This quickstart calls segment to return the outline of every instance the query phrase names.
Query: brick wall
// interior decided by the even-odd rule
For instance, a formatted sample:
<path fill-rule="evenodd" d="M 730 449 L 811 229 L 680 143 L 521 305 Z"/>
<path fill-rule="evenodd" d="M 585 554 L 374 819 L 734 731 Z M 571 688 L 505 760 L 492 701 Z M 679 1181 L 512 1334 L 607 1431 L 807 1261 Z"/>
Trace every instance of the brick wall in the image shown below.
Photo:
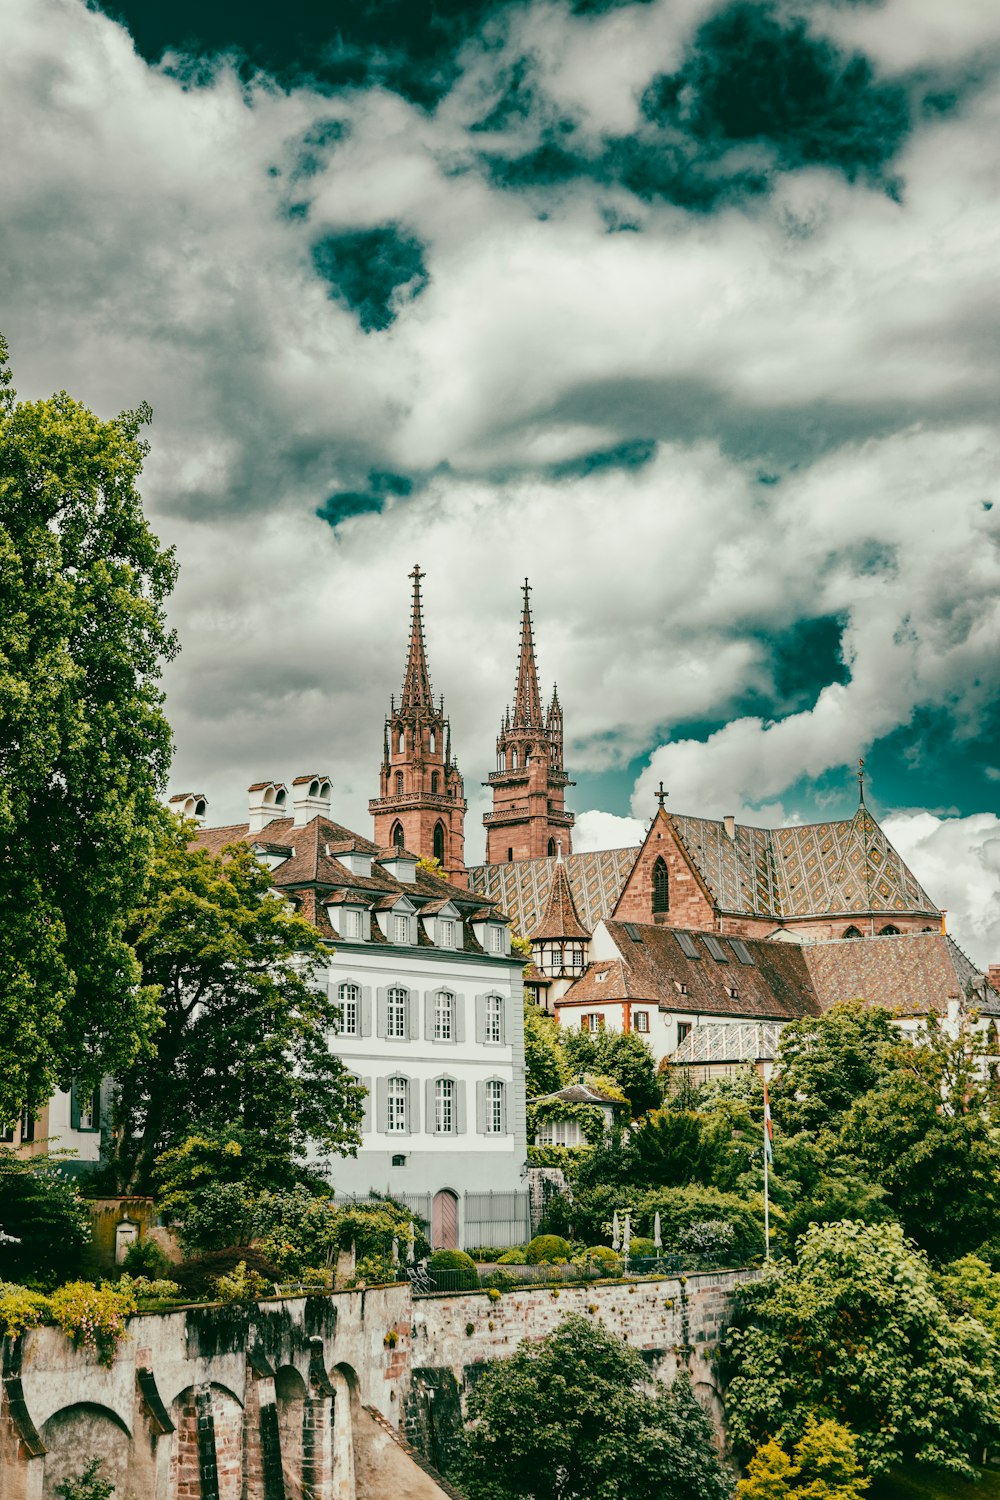
<path fill-rule="evenodd" d="M 715 910 L 698 881 L 666 815 L 658 814 L 656 822 L 639 854 L 613 913 L 614 919 L 649 923 L 654 920 L 653 905 L 653 871 L 657 858 L 662 857 L 667 865 L 669 881 L 669 911 L 661 918 L 671 926 L 712 931 L 715 926 Z"/>

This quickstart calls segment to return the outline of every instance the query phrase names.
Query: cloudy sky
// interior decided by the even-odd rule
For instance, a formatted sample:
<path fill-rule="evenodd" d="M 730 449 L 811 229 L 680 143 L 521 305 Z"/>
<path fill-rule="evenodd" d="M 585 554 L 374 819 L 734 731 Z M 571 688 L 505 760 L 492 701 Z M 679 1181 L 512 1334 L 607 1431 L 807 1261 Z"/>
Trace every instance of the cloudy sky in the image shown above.
<path fill-rule="evenodd" d="M 1000 9 L 989 0 L 721 3 L 716 0 L 440 0 L 105 0 L 3 0 L 0 19 L 0 318 L 23 396 L 65 387 L 106 416 L 147 398 L 155 412 L 144 492 L 160 536 L 176 546 L 182 571 L 172 610 L 183 648 L 166 684 L 176 739 L 175 789 L 206 791 L 220 820 L 240 815 L 250 780 L 330 768 L 340 818 L 365 832 L 388 698 L 402 679 L 411 565 L 423 565 L 431 675 L 446 699 L 470 803 L 468 851 L 476 857 L 494 732 L 514 682 L 520 578 L 531 575 L 541 671 L 564 701 L 581 844 L 623 844 L 640 832 L 660 777 L 677 811 L 768 821 L 847 815 L 856 803 L 855 761 L 866 755 L 871 803 L 978 961 L 1000 960 L 1000 500 L 997 470 L 1000 379 Z"/>

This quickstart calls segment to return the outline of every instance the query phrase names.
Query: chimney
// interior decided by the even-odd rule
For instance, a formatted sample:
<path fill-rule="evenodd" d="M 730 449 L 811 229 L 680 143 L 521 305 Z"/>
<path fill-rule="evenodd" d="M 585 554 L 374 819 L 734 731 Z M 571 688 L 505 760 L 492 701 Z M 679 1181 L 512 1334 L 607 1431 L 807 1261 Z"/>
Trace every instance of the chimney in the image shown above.
<path fill-rule="evenodd" d="M 248 789 L 249 797 L 249 829 L 250 833 L 259 832 L 271 821 L 286 817 L 287 789 L 283 783 L 270 781 L 254 784 Z"/>
<path fill-rule="evenodd" d="M 985 977 L 988 984 L 1000 995 L 1000 964 L 991 964 L 989 967 Z"/>
<path fill-rule="evenodd" d="M 170 797 L 168 804 L 170 810 L 200 825 L 204 823 L 208 804 L 207 797 L 203 794 L 181 793 Z"/>
<path fill-rule="evenodd" d="M 331 817 L 332 791 L 330 776 L 320 773 L 313 773 L 296 777 L 292 784 L 292 800 L 294 827 L 304 826 L 316 816 Z"/>
<path fill-rule="evenodd" d="M 735 841 L 735 837 L 736 823 L 735 816 L 731 814 L 726 814 L 724 818 L 725 831 L 728 837 L 731 841 Z"/>

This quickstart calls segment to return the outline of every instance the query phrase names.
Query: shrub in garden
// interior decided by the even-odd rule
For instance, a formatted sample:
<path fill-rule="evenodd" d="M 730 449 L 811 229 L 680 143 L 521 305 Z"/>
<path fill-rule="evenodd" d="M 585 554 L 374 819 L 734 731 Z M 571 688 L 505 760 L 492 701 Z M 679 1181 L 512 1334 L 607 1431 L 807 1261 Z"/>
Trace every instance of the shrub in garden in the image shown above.
<path fill-rule="evenodd" d="M 281 1280 L 282 1272 L 261 1251 L 251 1245 L 225 1247 L 186 1261 L 174 1268 L 174 1279 L 184 1295 L 192 1300 L 213 1300 L 215 1283 L 220 1276 L 230 1275 L 241 1261 L 249 1271 L 256 1272 L 270 1285 Z"/>
<path fill-rule="evenodd" d="M 431 1269 L 476 1270 L 476 1265 L 472 1258 L 465 1252 L 455 1249 L 442 1249 L 433 1252 L 429 1262 Z"/>
<path fill-rule="evenodd" d="M 570 1261 L 570 1247 L 568 1242 L 560 1236 L 552 1234 L 541 1234 L 535 1236 L 528 1245 L 525 1255 L 526 1264 L 564 1264 Z"/>
<path fill-rule="evenodd" d="M 172 1300 L 179 1298 L 180 1290 L 178 1283 L 172 1280 L 163 1278 L 152 1278 L 142 1275 L 133 1276 L 126 1273 L 118 1279 L 118 1290 L 130 1292 L 137 1300 Z"/>
<path fill-rule="evenodd" d="M 28 1328 L 36 1326 L 51 1317 L 51 1304 L 48 1297 L 16 1284 L 0 1283 L 0 1334 L 15 1338 Z"/>
<path fill-rule="evenodd" d="M 122 1269 L 132 1277 L 156 1279 L 169 1263 L 162 1248 L 154 1239 L 142 1238 L 129 1246 L 122 1263 Z"/>
<path fill-rule="evenodd" d="M 56 1486 L 55 1492 L 59 1500 L 110 1500 L 114 1493 L 115 1487 L 113 1480 L 98 1478 L 103 1461 L 99 1456 L 92 1456 L 78 1475 L 66 1479 Z"/>
<path fill-rule="evenodd" d="M 511 1247 L 497 1258 L 497 1265 L 520 1265 L 527 1264 L 526 1253 L 526 1247 Z"/>
<path fill-rule="evenodd" d="M 652 1257 L 656 1255 L 656 1248 L 652 1239 L 639 1236 L 631 1238 L 629 1250 L 630 1256 L 637 1257 Z"/>
<path fill-rule="evenodd" d="M 102 1364 L 111 1366 L 118 1345 L 125 1333 L 127 1318 L 137 1310 L 137 1301 L 130 1291 L 77 1280 L 58 1288 L 51 1296 L 50 1302 L 53 1318 L 78 1348 L 90 1348 L 96 1351 Z"/>
<path fill-rule="evenodd" d="M 256 1301 L 273 1290 L 273 1283 L 269 1283 L 258 1271 L 248 1268 L 245 1260 L 240 1260 L 231 1272 L 222 1274 L 216 1277 L 213 1283 L 213 1291 L 216 1300 L 222 1303 L 243 1303 Z"/>

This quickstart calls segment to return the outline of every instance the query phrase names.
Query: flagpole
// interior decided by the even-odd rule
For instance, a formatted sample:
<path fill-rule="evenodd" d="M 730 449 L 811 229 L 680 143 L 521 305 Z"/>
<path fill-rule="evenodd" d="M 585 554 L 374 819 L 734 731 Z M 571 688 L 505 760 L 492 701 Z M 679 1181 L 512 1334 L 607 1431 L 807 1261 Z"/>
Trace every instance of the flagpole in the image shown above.
<path fill-rule="evenodd" d="M 765 1263 L 769 1263 L 771 1258 L 769 1219 L 769 1170 L 772 1154 L 772 1127 L 766 1074 L 762 1079 L 763 1083 L 764 1099 L 763 1140 L 764 1152 L 764 1222 L 765 1244 Z"/>

